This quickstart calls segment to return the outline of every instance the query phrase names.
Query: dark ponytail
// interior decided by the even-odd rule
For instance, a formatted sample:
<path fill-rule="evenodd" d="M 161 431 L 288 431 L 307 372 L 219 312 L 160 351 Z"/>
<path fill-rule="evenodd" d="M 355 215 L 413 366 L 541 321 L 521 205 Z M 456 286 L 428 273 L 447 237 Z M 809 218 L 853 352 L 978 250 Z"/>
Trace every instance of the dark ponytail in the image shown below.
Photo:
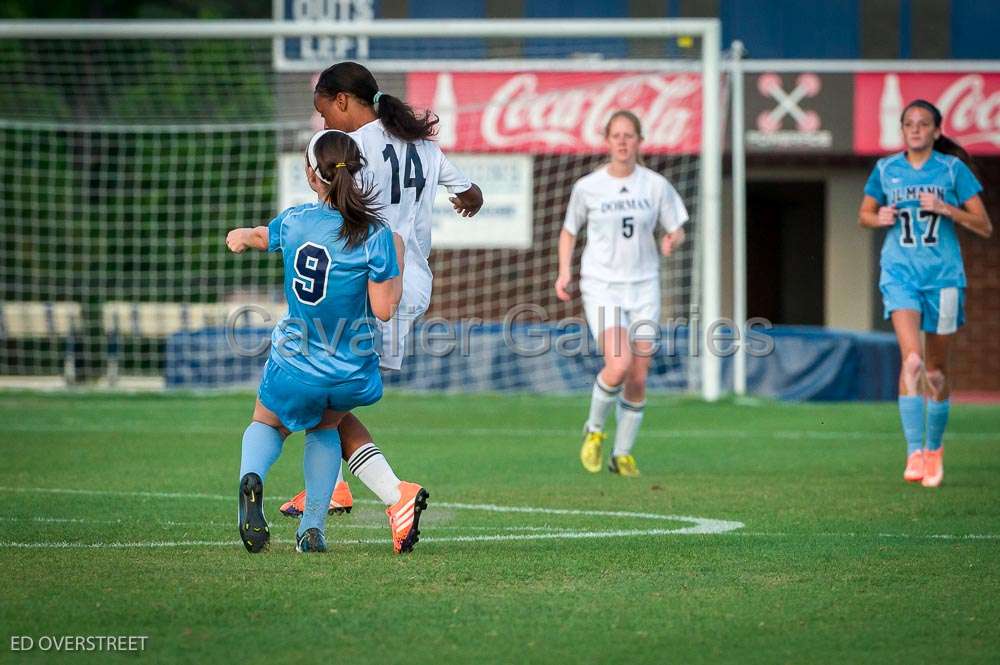
<path fill-rule="evenodd" d="M 377 117 L 388 132 L 403 141 L 411 141 L 430 138 L 435 134 L 438 117 L 428 110 L 420 116 L 407 104 L 399 98 L 380 91 L 377 83 L 370 71 L 358 63 L 346 61 L 333 65 L 322 72 L 315 87 L 314 93 L 330 99 L 342 92 L 352 95 L 361 103 L 372 107 Z"/>
<path fill-rule="evenodd" d="M 952 139 L 941 133 L 932 146 L 935 151 L 957 157 L 969 167 L 974 170 L 976 168 L 970 155 L 964 148 Z M 905 107 L 901 116 L 901 124 L 903 123 L 906 113 L 912 108 L 921 108 L 929 112 L 932 116 L 934 127 L 939 129 L 942 127 L 943 117 L 939 109 L 929 101 L 922 99 L 916 99 Z"/>
<path fill-rule="evenodd" d="M 339 131 L 328 131 L 318 138 L 313 147 L 317 165 L 316 172 L 320 179 L 330 183 L 330 188 L 325 198 L 326 203 L 340 212 L 344 220 L 339 237 L 345 240 L 347 247 L 352 248 L 361 245 L 367 238 L 370 230 L 380 228 L 386 224 L 379 215 L 373 186 L 361 187 L 354 176 L 365 166 L 365 160 L 353 138 Z"/>

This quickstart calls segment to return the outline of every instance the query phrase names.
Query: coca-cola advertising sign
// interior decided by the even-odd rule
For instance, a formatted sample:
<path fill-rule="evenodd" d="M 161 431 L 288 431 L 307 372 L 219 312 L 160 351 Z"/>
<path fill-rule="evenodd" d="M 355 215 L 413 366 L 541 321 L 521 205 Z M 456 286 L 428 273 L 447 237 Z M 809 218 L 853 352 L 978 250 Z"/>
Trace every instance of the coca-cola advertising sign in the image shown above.
<path fill-rule="evenodd" d="M 1000 154 L 1000 73 L 879 73 L 875 74 L 856 74 L 855 79 L 854 120 L 854 149 L 859 154 L 882 154 L 903 149 L 900 121 L 901 112 L 907 103 L 918 98 L 926 99 L 939 107 L 943 117 L 943 133 L 957 141 L 972 154 Z"/>
<path fill-rule="evenodd" d="M 606 73 L 588 72 L 434 73 L 412 73 L 407 76 L 407 100 L 417 108 L 430 108 L 442 119 L 439 140 L 445 149 L 474 152 L 584 153 L 602 152 L 605 148 L 604 126 L 615 110 L 629 109 L 642 120 L 644 137 L 643 151 L 649 153 L 691 154 L 699 152 L 701 127 L 701 83 L 699 75 L 687 73 Z"/>

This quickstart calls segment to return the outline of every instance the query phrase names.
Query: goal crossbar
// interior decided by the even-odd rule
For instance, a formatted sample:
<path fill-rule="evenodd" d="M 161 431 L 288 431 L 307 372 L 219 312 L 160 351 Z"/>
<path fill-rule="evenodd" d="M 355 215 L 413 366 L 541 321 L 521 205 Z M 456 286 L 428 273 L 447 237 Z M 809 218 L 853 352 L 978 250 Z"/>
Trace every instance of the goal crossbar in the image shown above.
<path fill-rule="evenodd" d="M 167 38 L 177 39 L 294 37 L 324 35 L 381 37 L 386 38 L 424 37 L 503 38 L 548 37 L 626 37 L 647 38 L 701 35 L 720 31 L 717 19 L 493 19 L 449 19 L 439 20 L 389 19 L 370 21 L 333 21 L 293 22 L 266 20 L 144 20 L 120 19 L 93 21 L 39 20 L 0 20 L 0 38 L 29 38 L 134 39 Z"/>

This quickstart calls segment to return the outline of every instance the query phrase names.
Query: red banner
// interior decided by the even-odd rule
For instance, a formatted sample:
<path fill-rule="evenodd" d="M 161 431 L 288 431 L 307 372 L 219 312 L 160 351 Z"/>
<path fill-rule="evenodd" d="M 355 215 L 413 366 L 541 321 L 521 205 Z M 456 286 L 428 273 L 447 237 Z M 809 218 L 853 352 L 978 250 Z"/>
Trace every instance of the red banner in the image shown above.
<path fill-rule="evenodd" d="M 926 99 L 939 107 L 943 117 L 942 133 L 957 141 L 972 154 L 1000 154 L 1000 73 L 877 73 L 873 74 L 856 74 L 855 79 L 854 112 L 854 147 L 857 154 L 883 154 L 903 149 L 900 121 L 901 112 L 907 103 L 918 98 Z"/>
<path fill-rule="evenodd" d="M 407 77 L 407 100 L 417 108 L 430 108 L 441 117 L 439 140 L 444 148 L 457 151 L 480 152 L 585 153 L 603 152 L 606 148 L 603 134 L 606 121 L 615 110 L 628 109 L 641 119 L 644 134 L 643 153 L 693 154 L 699 151 L 701 126 L 701 84 L 699 75 L 684 73 L 554 73 L 532 72 L 510 73 L 410 73 Z"/>

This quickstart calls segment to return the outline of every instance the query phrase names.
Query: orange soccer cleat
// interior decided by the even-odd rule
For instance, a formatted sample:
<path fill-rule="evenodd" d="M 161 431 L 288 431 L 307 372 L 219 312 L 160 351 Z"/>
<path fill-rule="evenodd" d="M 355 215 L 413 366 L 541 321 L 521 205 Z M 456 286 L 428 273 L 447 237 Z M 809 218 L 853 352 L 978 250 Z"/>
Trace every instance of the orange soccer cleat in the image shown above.
<path fill-rule="evenodd" d="M 335 487 L 327 514 L 335 514 L 350 513 L 353 506 L 353 497 L 347 482 L 341 480 Z"/>
<path fill-rule="evenodd" d="M 328 514 L 337 514 L 350 513 L 353 506 L 353 498 L 347 482 L 341 481 L 336 486 L 332 495 L 328 510 Z M 286 516 L 296 518 L 300 517 L 304 511 L 306 494 L 304 490 L 290 500 L 283 504 L 279 511 Z"/>
<path fill-rule="evenodd" d="M 924 451 L 924 473 L 921 484 L 925 487 L 938 487 L 941 483 L 943 479 L 943 447 L 936 450 L 928 450 Z"/>
<path fill-rule="evenodd" d="M 401 497 L 395 504 L 386 509 L 392 535 L 394 553 L 398 554 L 412 551 L 413 547 L 419 539 L 419 521 L 421 514 L 427 507 L 427 501 L 429 494 L 423 487 L 414 483 L 402 482 L 398 485 Z"/>
<path fill-rule="evenodd" d="M 905 481 L 910 482 L 918 482 L 923 479 L 925 467 L 924 454 L 923 450 L 916 450 L 908 456 L 905 470 L 903 476 Z"/>

